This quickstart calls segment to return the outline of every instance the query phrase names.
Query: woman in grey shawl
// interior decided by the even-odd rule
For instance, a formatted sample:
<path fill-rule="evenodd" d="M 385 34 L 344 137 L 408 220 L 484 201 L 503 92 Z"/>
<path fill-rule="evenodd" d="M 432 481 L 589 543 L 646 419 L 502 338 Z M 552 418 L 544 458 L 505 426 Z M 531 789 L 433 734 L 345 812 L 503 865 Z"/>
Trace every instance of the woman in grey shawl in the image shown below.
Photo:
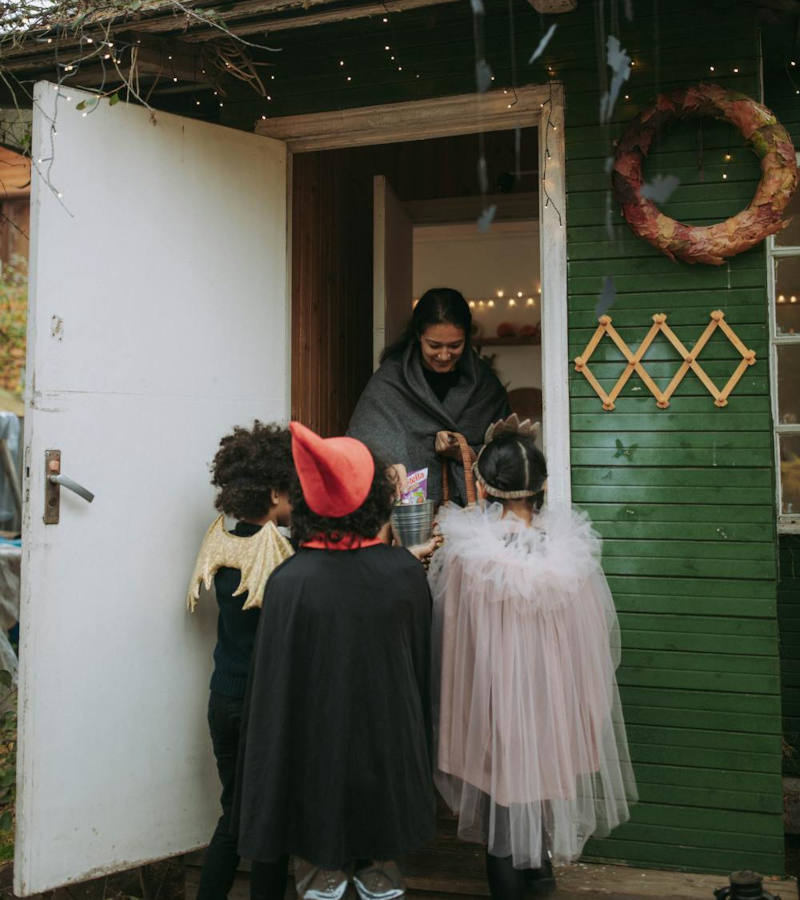
<path fill-rule="evenodd" d="M 384 351 L 379 369 L 372 376 L 360 398 L 349 424 L 347 433 L 369 445 L 379 457 L 395 465 L 403 482 L 406 472 L 428 467 L 428 497 L 438 501 L 442 496 L 441 453 L 458 456 L 452 433 L 461 432 L 475 451 L 481 446 L 486 429 L 493 422 L 510 414 L 506 389 L 470 345 L 471 315 L 467 302 L 457 290 L 436 287 L 426 292 L 415 306 L 405 337 Z M 465 503 L 463 471 L 460 463 L 454 459 L 448 462 L 452 500 Z"/>

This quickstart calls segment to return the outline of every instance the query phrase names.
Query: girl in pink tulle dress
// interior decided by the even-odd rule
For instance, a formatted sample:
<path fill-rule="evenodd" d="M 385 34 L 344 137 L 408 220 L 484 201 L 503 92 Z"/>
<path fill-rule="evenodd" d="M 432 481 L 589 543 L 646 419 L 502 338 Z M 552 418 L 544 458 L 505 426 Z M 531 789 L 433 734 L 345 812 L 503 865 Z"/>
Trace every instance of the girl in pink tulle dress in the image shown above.
<path fill-rule="evenodd" d="M 619 629 L 609 588 L 599 563 L 600 541 L 585 516 L 568 508 L 542 508 L 546 461 L 534 443 L 536 427 L 513 418 L 490 428 L 474 468 L 482 505 L 465 509 L 446 505 L 438 516 L 444 544 L 431 563 L 430 582 L 434 600 L 434 657 L 439 679 L 436 782 L 441 794 L 458 818 L 459 837 L 487 845 L 487 871 L 492 897 L 507 900 L 553 891 L 552 862 L 575 861 L 589 837 L 606 835 L 629 817 L 628 804 L 637 798 L 615 678 L 619 657 Z"/>

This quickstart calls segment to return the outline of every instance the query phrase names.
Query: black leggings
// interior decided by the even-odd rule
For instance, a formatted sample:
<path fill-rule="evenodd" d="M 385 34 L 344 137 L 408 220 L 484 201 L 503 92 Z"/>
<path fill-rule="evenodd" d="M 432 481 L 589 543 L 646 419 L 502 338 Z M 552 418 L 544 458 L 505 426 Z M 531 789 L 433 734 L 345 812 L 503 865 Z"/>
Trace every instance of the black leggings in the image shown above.
<path fill-rule="evenodd" d="M 493 856 L 487 850 L 486 857 L 486 868 L 491 897 L 495 900 L 524 900 L 526 892 L 525 870 L 513 868 L 512 856 L 502 857 Z"/>
<path fill-rule="evenodd" d="M 288 872 L 288 856 L 283 856 L 276 861 L 268 863 L 253 861 L 250 878 L 250 900 L 283 900 L 286 892 Z"/>

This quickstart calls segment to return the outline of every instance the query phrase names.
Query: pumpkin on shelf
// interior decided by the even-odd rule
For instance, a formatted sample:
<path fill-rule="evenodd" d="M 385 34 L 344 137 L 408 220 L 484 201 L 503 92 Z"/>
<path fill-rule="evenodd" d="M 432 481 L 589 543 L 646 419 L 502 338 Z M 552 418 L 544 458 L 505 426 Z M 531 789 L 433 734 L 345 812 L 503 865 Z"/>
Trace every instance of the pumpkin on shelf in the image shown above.
<path fill-rule="evenodd" d="M 534 324 L 526 324 L 520 327 L 516 335 L 521 338 L 528 338 L 535 339 L 540 336 L 540 323 Z"/>
<path fill-rule="evenodd" d="M 514 337 L 517 336 L 517 328 L 513 323 L 507 322 L 502 322 L 497 327 L 497 337 L 502 338 Z"/>

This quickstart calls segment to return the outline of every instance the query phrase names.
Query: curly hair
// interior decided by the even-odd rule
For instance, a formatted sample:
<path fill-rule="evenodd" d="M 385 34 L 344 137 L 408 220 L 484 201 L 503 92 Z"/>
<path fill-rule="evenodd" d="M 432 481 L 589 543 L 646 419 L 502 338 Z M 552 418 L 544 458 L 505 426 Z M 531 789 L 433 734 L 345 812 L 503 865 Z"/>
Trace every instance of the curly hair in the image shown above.
<path fill-rule="evenodd" d="M 216 508 L 227 515 L 239 519 L 258 519 L 267 515 L 272 505 L 271 491 L 290 492 L 297 479 L 293 463 L 289 430 L 276 424 L 264 424 L 256 419 L 251 430 L 237 426 L 232 433 L 222 438 L 211 466 L 212 476 L 211 483 L 219 489 L 215 502 Z"/>
<path fill-rule="evenodd" d="M 364 538 L 374 538 L 380 530 L 389 520 L 395 495 L 395 486 L 384 463 L 377 459 L 373 453 L 375 472 L 367 498 L 357 510 L 350 514 L 339 518 L 320 516 L 312 511 L 303 496 L 299 483 L 296 483 L 291 495 L 292 511 L 292 536 L 301 543 L 319 537 L 333 544 L 344 536 L 355 535 Z"/>

